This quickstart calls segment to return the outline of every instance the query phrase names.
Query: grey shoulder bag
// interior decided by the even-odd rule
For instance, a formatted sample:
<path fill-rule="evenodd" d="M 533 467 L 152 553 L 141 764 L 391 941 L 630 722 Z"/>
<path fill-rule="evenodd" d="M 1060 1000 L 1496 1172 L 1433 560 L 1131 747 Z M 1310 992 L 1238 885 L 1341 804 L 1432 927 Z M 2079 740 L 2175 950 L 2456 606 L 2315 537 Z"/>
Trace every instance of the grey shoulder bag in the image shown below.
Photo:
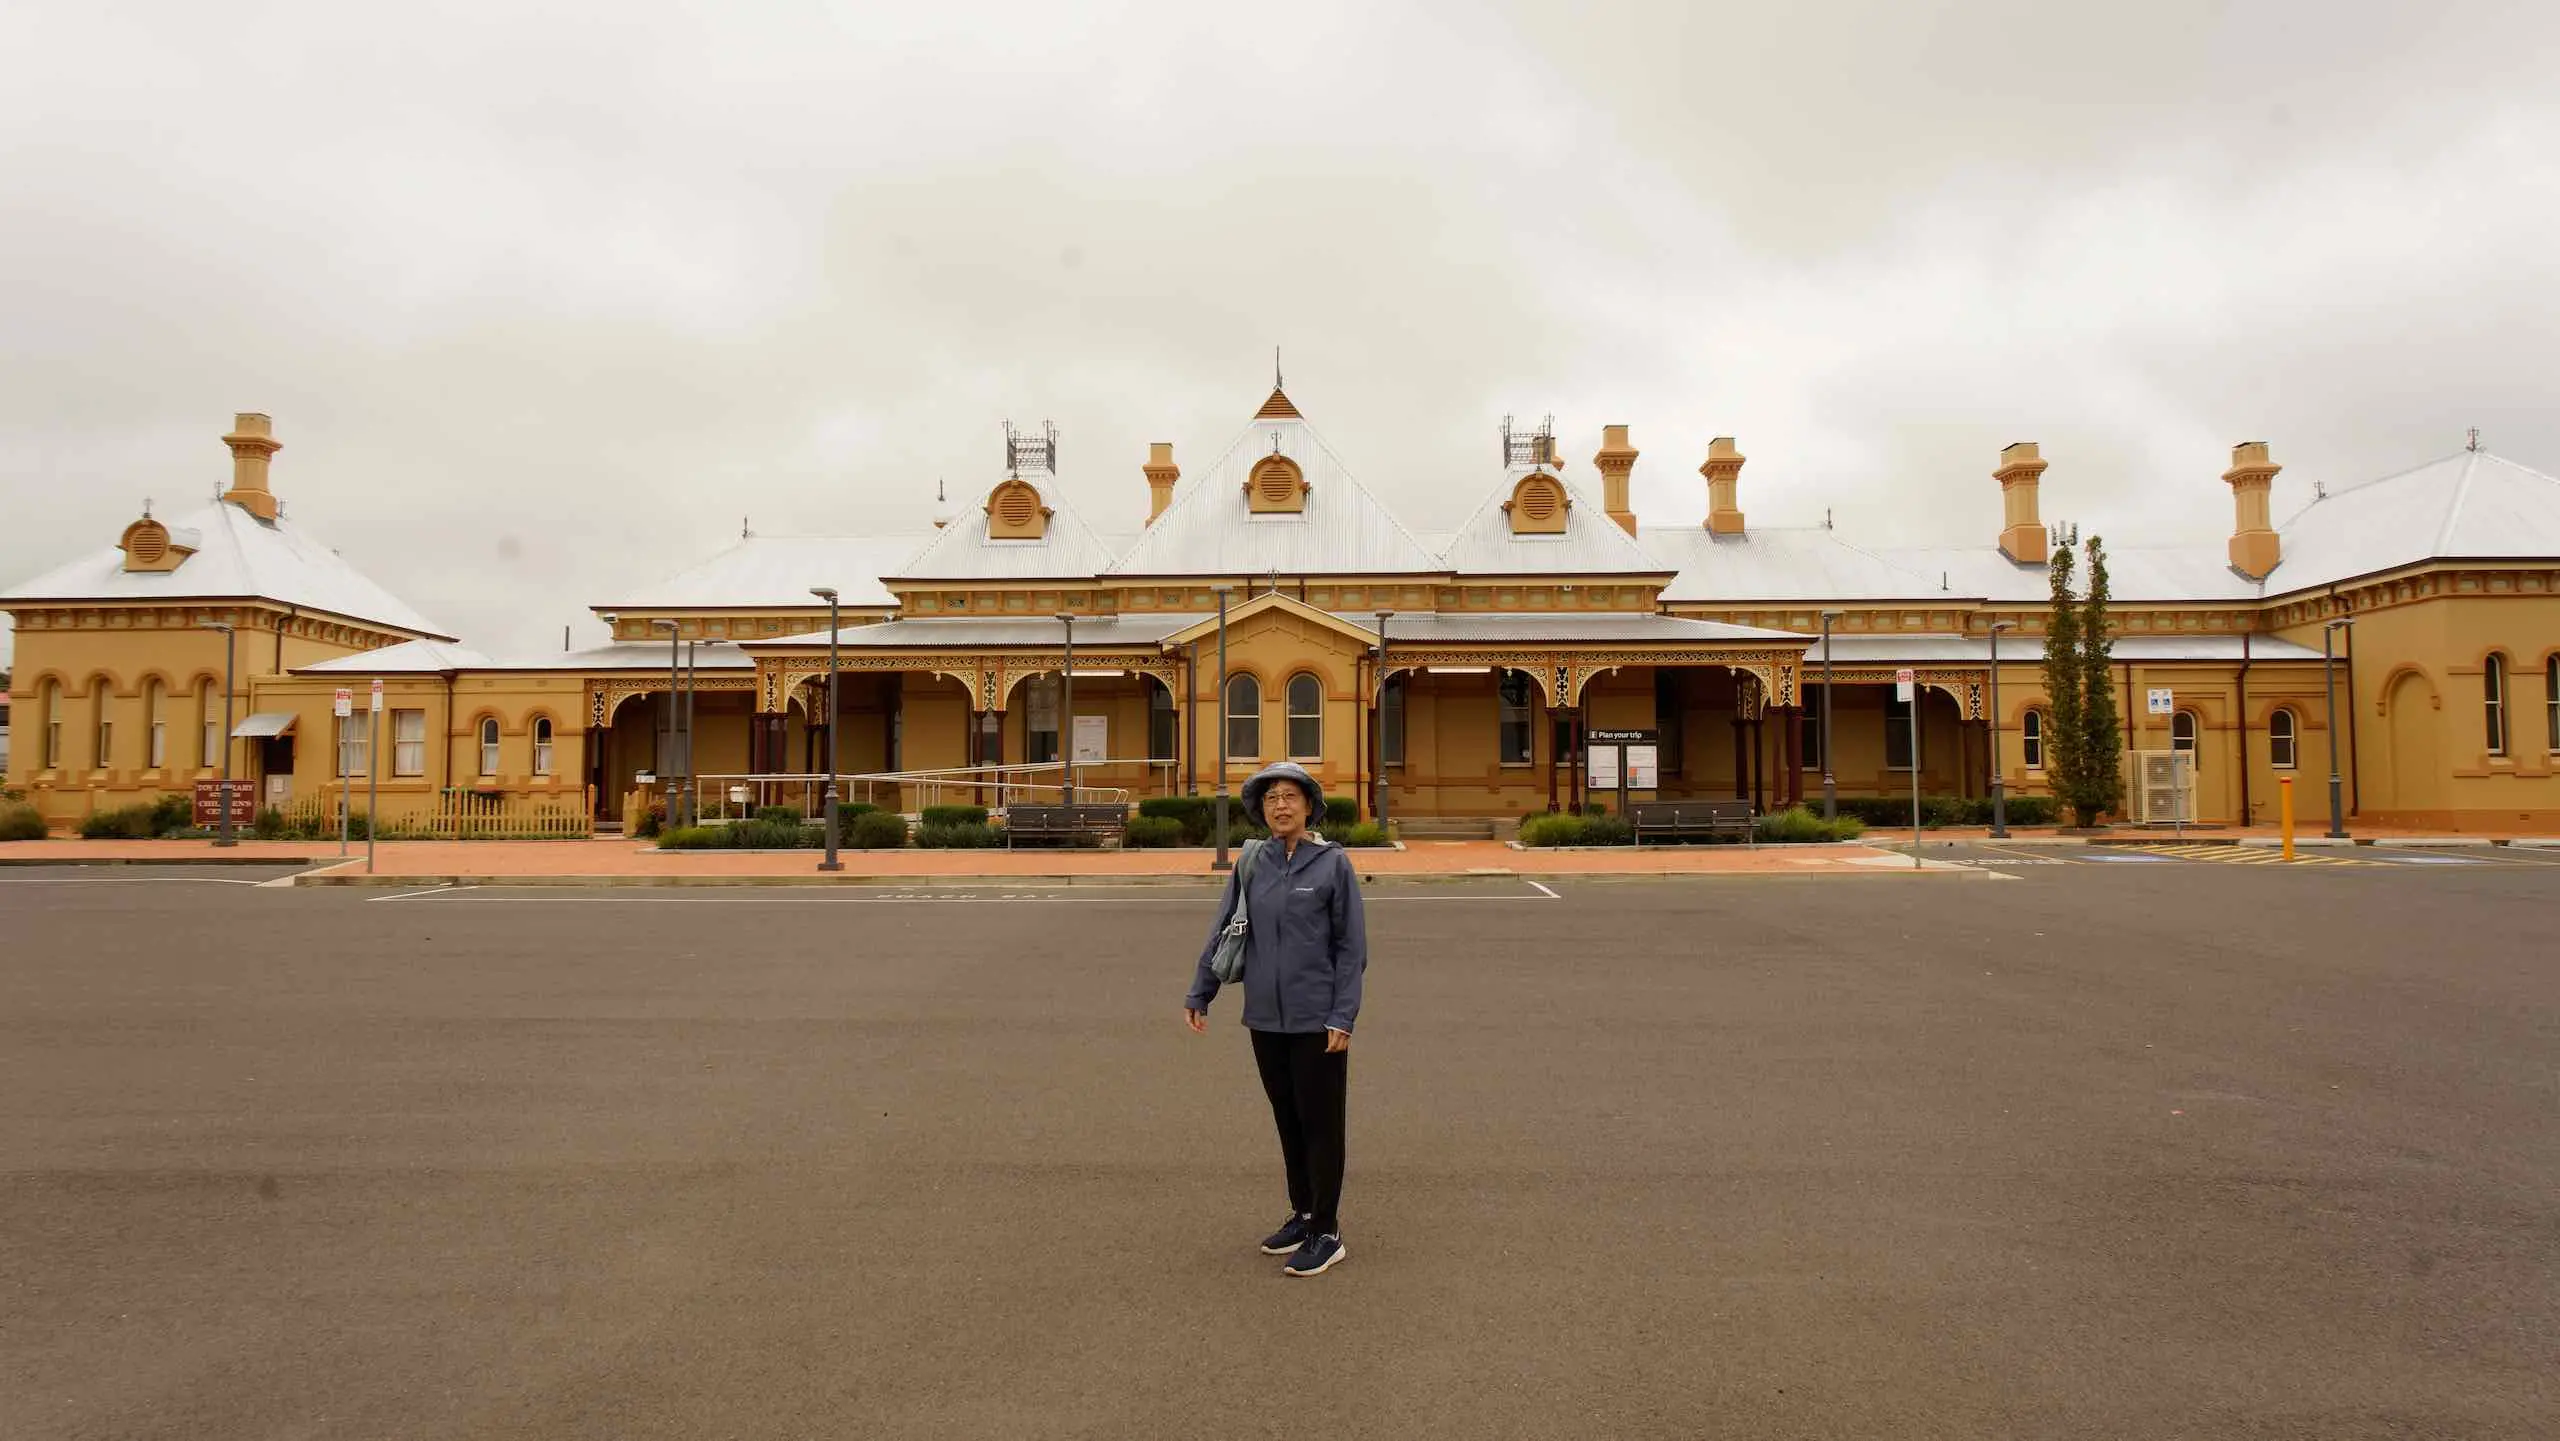
<path fill-rule="evenodd" d="M 1231 984 L 1241 976 L 1245 963 L 1249 928 L 1248 885 L 1251 869 L 1262 844 L 1260 840 L 1247 840 L 1236 865 L 1237 900 L 1230 919 L 1220 933 L 1211 962 L 1211 973 L 1220 984 Z"/>

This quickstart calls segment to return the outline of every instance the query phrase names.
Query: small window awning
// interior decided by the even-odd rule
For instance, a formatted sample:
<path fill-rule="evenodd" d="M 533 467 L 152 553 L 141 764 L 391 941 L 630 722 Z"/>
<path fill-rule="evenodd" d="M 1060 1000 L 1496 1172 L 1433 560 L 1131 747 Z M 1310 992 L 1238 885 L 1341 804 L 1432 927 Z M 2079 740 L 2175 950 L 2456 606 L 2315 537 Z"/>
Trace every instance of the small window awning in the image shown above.
<path fill-rule="evenodd" d="M 233 738 L 268 739 L 281 737 L 291 733 L 298 717 L 294 712 L 254 713 L 241 721 L 232 732 Z"/>

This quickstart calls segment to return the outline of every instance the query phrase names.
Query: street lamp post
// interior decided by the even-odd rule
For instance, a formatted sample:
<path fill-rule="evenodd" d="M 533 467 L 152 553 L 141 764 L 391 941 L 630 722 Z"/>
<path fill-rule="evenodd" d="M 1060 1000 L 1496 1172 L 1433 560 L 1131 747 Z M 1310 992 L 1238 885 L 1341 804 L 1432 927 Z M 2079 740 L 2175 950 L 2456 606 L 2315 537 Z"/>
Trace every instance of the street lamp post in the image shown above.
<path fill-rule="evenodd" d="M 698 671 L 698 642 L 687 641 L 684 650 L 684 706 L 683 715 L 684 741 L 682 749 L 685 763 L 685 810 L 689 824 L 698 824 L 700 820 L 698 787 L 695 768 L 696 706 Z"/>
<path fill-rule="evenodd" d="M 1216 853 L 1212 868 L 1223 871 L 1230 868 L 1228 817 L 1228 760 L 1229 756 L 1228 677 L 1226 619 L 1231 587 L 1216 587 L 1218 602 L 1217 644 L 1218 660 L 1218 731 L 1214 747 L 1217 782 L 1215 805 Z"/>
<path fill-rule="evenodd" d="M 1822 761 L 1823 813 L 1826 821 L 1837 819 L 1836 784 L 1833 757 L 1832 714 L 1833 683 L 1831 637 L 1833 624 L 1843 613 L 1837 610 L 1821 611 L 1823 686 L 1819 724 Z"/>
<path fill-rule="evenodd" d="M 1384 700 L 1387 684 L 1387 626 L 1395 611 L 1382 608 L 1375 613 L 1377 622 L 1376 665 L 1377 697 L 1374 710 L 1376 736 L 1372 747 L 1376 766 L 1374 820 L 1382 829 L 1388 824 L 1390 787 L 1384 750 L 1385 726 Z"/>
<path fill-rule="evenodd" d="M 823 872 L 842 871 L 840 852 L 839 739 L 835 719 L 837 681 L 839 670 L 839 625 L 840 601 L 838 589 L 830 587 L 812 588 L 811 594 L 826 601 L 829 607 L 829 667 L 826 691 L 826 703 L 829 709 L 828 773 L 824 790 L 824 854 L 818 869 Z"/>
<path fill-rule="evenodd" d="M 2333 657 L 2333 636 L 2353 625 L 2352 616 L 2328 620 L 2323 627 L 2323 667 L 2330 766 L 2328 784 L 2331 823 L 2327 835 L 2330 839 L 2345 839 L 2348 834 L 2344 826 L 2342 782 L 2339 757 Z"/>
<path fill-rule="evenodd" d="M 1074 653 L 1073 632 L 1074 615 L 1069 612 L 1061 612 L 1055 617 L 1063 624 L 1065 636 L 1063 658 L 1060 716 L 1060 739 L 1064 786 L 1062 792 L 1062 803 L 1069 805 L 1076 804 L 1076 763 L 1074 751 L 1073 668 Z"/>
<path fill-rule="evenodd" d="M 2005 791 L 2001 765 L 2000 734 L 2002 713 L 1999 704 L 1999 665 L 1998 646 L 2000 633 L 2013 628 L 2016 622 L 2003 620 L 1990 624 L 1990 659 L 1989 704 L 1990 710 L 1989 759 L 1992 810 L 1991 839 L 2008 838 L 2005 816 Z"/>
<path fill-rule="evenodd" d="M 236 847 L 231 790 L 232 774 L 232 753 L 234 749 L 232 699 L 236 657 L 236 629 L 230 622 L 199 622 L 202 628 L 221 632 L 225 635 L 226 656 L 223 721 L 221 735 L 222 743 L 219 833 L 214 845 L 220 847 Z"/>
<path fill-rule="evenodd" d="M 652 619 L 651 626 L 666 628 L 670 638 L 670 681 L 666 707 L 667 722 L 664 731 L 666 742 L 661 752 L 657 767 L 662 796 L 666 799 L 667 825 L 671 828 L 682 823 L 676 803 L 673 780 L 678 709 L 680 704 L 682 677 L 680 627 L 678 622 L 666 619 Z"/>

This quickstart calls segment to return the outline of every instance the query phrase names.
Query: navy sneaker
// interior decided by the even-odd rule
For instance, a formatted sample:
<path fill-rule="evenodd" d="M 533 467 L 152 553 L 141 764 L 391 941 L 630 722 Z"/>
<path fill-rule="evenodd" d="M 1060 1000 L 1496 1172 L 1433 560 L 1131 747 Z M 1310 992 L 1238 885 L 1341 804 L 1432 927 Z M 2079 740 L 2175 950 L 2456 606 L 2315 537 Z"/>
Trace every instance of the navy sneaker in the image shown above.
<path fill-rule="evenodd" d="M 1322 1274 L 1347 1256 L 1347 1250 L 1338 1234 L 1311 1235 L 1284 1266 L 1284 1274 L 1293 1277 L 1312 1277 Z"/>
<path fill-rule="evenodd" d="M 1311 1216 L 1292 1215 L 1279 1229 L 1263 1240 L 1260 1248 L 1263 1254 L 1277 1256 L 1294 1254 L 1311 1235 Z"/>

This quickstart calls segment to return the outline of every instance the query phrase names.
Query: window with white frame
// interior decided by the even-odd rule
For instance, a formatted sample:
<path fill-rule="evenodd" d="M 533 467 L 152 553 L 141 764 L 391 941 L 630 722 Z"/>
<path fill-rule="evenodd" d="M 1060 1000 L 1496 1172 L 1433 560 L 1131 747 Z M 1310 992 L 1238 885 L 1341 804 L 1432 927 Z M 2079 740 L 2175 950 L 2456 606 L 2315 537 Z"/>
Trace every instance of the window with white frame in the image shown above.
<path fill-rule="evenodd" d="M 365 776 L 369 770 L 369 731 L 370 718 L 366 712 L 357 709 L 352 715 L 337 719 L 338 768 L 341 775 L 352 778 Z"/>
<path fill-rule="evenodd" d="M 148 750 L 147 765 L 156 771 L 167 765 L 166 684 L 155 678 L 147 683 L 145 691 L 145 715 Z"/>
<path fill-rule="evenodd" d="M 2042 770 L 2045 765 L 2045 713 L 2037 709 L 2030 709 L 2023 713 L 2021 721 L 2021 747 L 2024 766 L 2030 770 Z"/>
<path fill-rule="evenodd" d="M 93 768 L 102 770 L 111 766 L 113 754 L 112 692 L 110 684 L 101 676 L 91 682 L 94 710 L 94 738 Z"/>
<path fill-rule="evenodd" d="M 1320 759 L 1322 755 L 1322 684 L 1314 674 L 1300 673 L 1289 680 L 1286 690 L 1288 755 L 1295 760 Z"/>
<path fill-rule="evenodd" d="M 1534 682 L 1526 673 L 1514 670 L 1503 670 L 1498 685 L 1499 708 L 1498 731 L 1499 762 L 1505 765 L 1527 765 L 1533 761 Z"/>
<path fill-rule="evenodd" d="M 553 774 L 554 748 L 554 724 L 548 716 L 537 716 L 532 723 L 532 772 L 535 776 L 548 777 Z"/>
<path fill-rule="evenodd" d="M 483 717 L 478 724 L 478 774 L 484 778 L 497 777 L 500 769 L 500 726 L 496 717 Z"/>
<path fill-rule="evenodd" d="M 62 723 L 62 696 L 60 682 L 48 681 L 43 689 L 41 707 L 44 729 L 43 758 L 45 769 L 52 770 L 61 768 L 63 760 Z"/>
<path fill-rule="evenodd" d="M 1389 679 L 1382 688 L 1379 706 L 1378 754 L 1381 765 L 1400 766 L 1405 762 L 1407 677 L 1400 674 Z"/>
<path fill-rule="evenodd" d="M 2506 694 L 2505 658 L 2493 652 L 2483 661 L 2483 710 L 2486 746 L 2490 755 L 2505 755 L 2508 750 L 2508 733 L 2505 702 Z"/>
<path fill-rule="evenodd" d="M 392 712 L 392 727 L 394 746 L 394 775 L 402 777 L 423 777 L 426 745 L 425 711 L 421 709 L 405 709 Z"/>
<path fill-rule="evenodd" d="M 2295 712 L 2289 708 L 2279 707 L 2270 714 L 2268 723 L 2269 761 L 2272 767 L 2278 769 L 2293 769 L 2297 766 L 2299 722 Z"/>
<path fill-rule="evenodd" d="M 219 768 L 222 763 L 223 746 L 219 700 L 213 681 L 207 680 L 200 683 L 198 690 L 198 704 L 200 727 L 200 746 L 197 765 L 209 769 Z"/>
<path fill-rule="evenodd" d="M 1230 676 L 1226 688 L 1226 757 L 1230 760 L 1258 760 L 1261 753 L 1260 730 L 1260 712 L 1261 700 L 1258 681 L 1252 675 L 1236 674 Z"/>

